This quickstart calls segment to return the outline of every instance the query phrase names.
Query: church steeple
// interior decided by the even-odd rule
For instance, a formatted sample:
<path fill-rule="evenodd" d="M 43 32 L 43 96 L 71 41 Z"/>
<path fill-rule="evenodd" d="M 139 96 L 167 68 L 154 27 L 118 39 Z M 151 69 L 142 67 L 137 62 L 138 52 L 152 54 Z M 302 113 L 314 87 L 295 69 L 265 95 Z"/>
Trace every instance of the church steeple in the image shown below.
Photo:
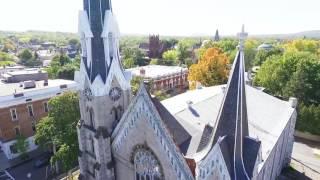
<path fill-rule="evenodd" d="M 245 69 L 244 60 L 244 41 L 248 34 L 244 32 L 244 26 L 242 32 L 238 34 L 240 40 L 237 55 L 234 61 L 227 86 L 225 94 L 219 113 L 218 118 L 216 122 L 215 129 L 214 143 L 216 143 L 220 137 L 227 136 L 230 140 L 230 144 L 232 144 L 230 148 L 231 162 L 232 160 L 231 174 L 233 174 L 234 179 L 249 179 L 244 163 L 243 156 L 243 146 L 245 137 L 249 135 L 248 126 L 247 108 L 246 101 L 245 81 L 244 76 Z"/>
<path fill-rule="evenodd" d="M 112 158 L 111 143 L 111 135 L 129 105 L 131 97 L 130 75 L 123 70 L 120 60 L 119 49 L 119 29 L 111 8 L 111 0 L 84 0 L 84 10 L 79 13 L 79 32 L 81 40 L 82 50 L 82 60 L 79 74 L 75 77 L 79 84 L 80 98 L 80 105 L 81 119 L 78 126 L 79 148 L 80 153 L 79 162 L 81 177 L 84 179 L 106 180 L 111 180 L 115 179 L 114 172 L 114 163 Z"/>

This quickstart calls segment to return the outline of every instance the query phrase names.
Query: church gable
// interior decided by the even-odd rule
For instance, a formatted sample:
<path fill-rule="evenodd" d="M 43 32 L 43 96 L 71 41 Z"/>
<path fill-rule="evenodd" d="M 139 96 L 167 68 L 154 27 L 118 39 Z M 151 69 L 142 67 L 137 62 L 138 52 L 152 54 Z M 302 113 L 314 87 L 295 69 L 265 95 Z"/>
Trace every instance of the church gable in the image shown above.
<path fill-rule="evenodd" d="M 112 135 L 113 142 L 112 147 L 116 163 L 116 174 L 127 171 L 132 173 L 124 176 L 123 178 L 131 179 L 143 172 L 141 161 L 145 161 L 146 165 L 151 162 L 146 160 L 151 160 L 154 167 L 158 167 L 162 170 L 154 174 L 163 173 L 164 179 L 193 179 L 191 172 L 179 150 L 169 135 L 170 134 L 163 123 L 159 114 L 151 101 L 150 96 L 142 85 L 137 96 L 130 106 Z M 144 157 L 137 157 L 137 152 L 147 155 Z"/>

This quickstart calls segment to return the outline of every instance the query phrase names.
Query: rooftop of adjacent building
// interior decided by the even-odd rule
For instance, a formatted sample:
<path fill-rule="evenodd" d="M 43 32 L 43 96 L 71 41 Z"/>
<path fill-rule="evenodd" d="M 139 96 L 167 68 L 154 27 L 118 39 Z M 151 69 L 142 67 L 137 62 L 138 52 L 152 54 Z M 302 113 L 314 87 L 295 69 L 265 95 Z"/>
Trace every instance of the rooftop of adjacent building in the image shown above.
<path fill-rule="evenodd" d="M 42 73 L 46 73 L 46 72 L 38 68 L 32 68 L 28 69 L 25 69 L 17 71 L 8 72 L 1 76 L 5 77 L 9 76 L 8 77 L 12 76 L 25 75 L 35 74 Z"/>
<path fill-rule="evenodd" d="M 200 161 L 207 153 L 198 152 L 198 148 L 206 126 L 208 124 L 213 126 L 216 122 L 219 111 L 224 94 L 225 85 L 221 85 L 193 90 L 166 100 L 161 102 L 164 106 L 175 118 L 179 123 L 192 137 L 190 143 L 186 149 L 185 156 Z M 270 151 L 272 150 L 291 117 L 294 111 L 291 102 L 280 100 L 257 89 L 250 86 L 246 86 L 247 102 L 249 126 L 249 133 L 250 137 L 259 139 L 262 143 L 262 158 L 265 159 L 269 156 Z M 210 111 L 207 110 L 209 106 Z"/>
<path fill-rule="evenodd" d="M 172 66 L 154 65 L 147 65 L 149 66 L 144 66 L 128 69 L 126 70 L 131 72 L 133 76 L 143 76 L 147 78 L 155 78 L 167 76 L 174 75 L 180 73 L 184 73 L 188 71 L 188 69 L 183 67 L 176 66 Z M 140 73 L 143 71 L 144 71 L 144 75 Z"/>
<path fill-rule="evenodd" d="M 34 81 L 35 85 L 35 87 L 33 88 L 25 88 L 22 83 L 0 83 L 0 108 L 2 107 L 6 107 L 10 105 L 12 105 L 12 103 L 16 103 L 16 101 L 20 101 L 27 98 L 39 98 L 39 99 L 47 97 L 51 97 L 51 96 L 61 92 L 62 91 L 69 89 L 76 89 L 77 87 L 77 83 L 70 80 L 56 79 L 54 80 L 48 80 L 48 82 L 46 86 L 46 81 Z"/>

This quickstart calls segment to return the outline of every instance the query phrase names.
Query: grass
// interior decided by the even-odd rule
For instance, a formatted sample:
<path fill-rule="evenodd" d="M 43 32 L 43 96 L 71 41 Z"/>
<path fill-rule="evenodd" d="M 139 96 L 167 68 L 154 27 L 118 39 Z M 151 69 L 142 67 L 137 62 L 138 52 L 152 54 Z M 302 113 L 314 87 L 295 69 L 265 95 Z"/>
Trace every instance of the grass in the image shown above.
<path fill-rule="evenodd" d="M 0 61 L 0 67 L 3 66 L 9 66 L 17 64 L 16 63 L 12 61 Z"/>

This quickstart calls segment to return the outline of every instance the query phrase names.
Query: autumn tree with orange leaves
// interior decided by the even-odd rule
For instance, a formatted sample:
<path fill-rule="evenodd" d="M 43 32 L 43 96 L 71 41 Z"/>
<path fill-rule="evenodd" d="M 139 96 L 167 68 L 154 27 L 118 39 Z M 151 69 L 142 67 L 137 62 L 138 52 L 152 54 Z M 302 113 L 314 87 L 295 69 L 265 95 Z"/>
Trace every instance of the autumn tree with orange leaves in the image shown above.
<path fill-rule="evenodd" d="M 196 87 L 197 82 L 204 86 L 212 86 L 222 84 L 227 82 L 227 80 L 229 72 L 229 60 L 226 54 L 225 54 L 218 48 L 208 48 L 202 55 L 199 60 L 197 64 L 192 65 L 189 70 L 189 74 L 188 79 L 190 83 L 190 89 L 195 89 Z"/>

